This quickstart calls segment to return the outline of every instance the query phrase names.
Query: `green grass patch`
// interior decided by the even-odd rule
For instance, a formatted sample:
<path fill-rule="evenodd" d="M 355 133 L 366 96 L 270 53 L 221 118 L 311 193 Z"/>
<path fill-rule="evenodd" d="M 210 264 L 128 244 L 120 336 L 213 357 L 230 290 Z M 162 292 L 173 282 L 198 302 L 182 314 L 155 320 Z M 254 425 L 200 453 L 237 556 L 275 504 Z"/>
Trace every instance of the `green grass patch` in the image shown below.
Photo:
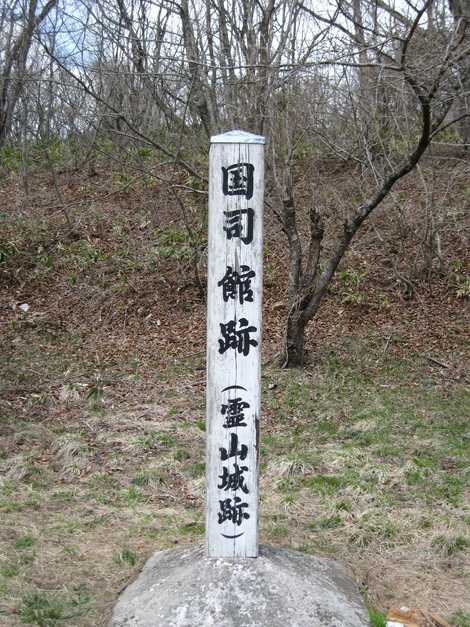
<path fill-rule="evenodd" d="M 119 565 L 131 566 L 132 567 L 136 565 L 138 560 L 138 556 L 135 552 L 128 548 L 124 548 L 114 554 L 113 559 L 114 562 Z"/>
<path fill-rule="evenodd" d="M 156 432 L 151 432 L 142 436 L 138 436 L 135 440 L 135 444 L 140 448 L 147 451 L 152 450 L 158 448 L 172 448 L 177 445 L 177 441 L 175 437 L 167 433 L 161 433 L 154 431 Z"/>
<path fill-rule="evenodd" d="M 306 478 L 302 480 L 302 485 L 316 493 L 326 496 L 330 496 L 338 492 L 349 485 L 350 485 L 350 481 L 346 476 L 332 475 L 325 475 L 320 474 Z"/>
<path fill-rule="evenodd" d="M 454 613 L 451 619 L 451 624 L 455 627 L 470 627 L 470 613 L 462 610 L 458 610 L 458 611 Z"/>
<path fill-rule="evenodd" d="M 369 607 L 368 609 L 369 617 L 371 623 L 371 627 L 386 627 L 387 623 L 387 619 L 384 613 Z"/>
<path fill-rule="evenodd" d="M 92 598 L 86 588 L 79 588 L 76 592 L 69 596 L 50 593 L 38 590 L 27 594 L 23 597 L 19 612 L 20 618 L 23 624 L 36 625 L 39 627 L 49 627 L 62 624 L 66 621 L 70 621 L 82 616 L 89 611 Z"/>
<path fill-rule="evenodd" d="M 446 536 L 440 535 L 435 538 L 432 545 L 437 548 L 445 557 L 450 557 L 470 549 L 470 537 L 460 535 L 454 536 Z"/>
<path fill-rule="evenodd" d="M 17 563 L 10 561 L 5 561 L 0 562 L 0 573 L 3 577 L 8 578 L 16 577 L 19 572 L 19 567 Z"/>
<path fill-rule="evenodd" d="M 28 549 L 33 547 L 35 543 L 35 539 L 31 536 L 27 535 L 17 539 L 15 543 L 15 548 L 19 550 Z"/>

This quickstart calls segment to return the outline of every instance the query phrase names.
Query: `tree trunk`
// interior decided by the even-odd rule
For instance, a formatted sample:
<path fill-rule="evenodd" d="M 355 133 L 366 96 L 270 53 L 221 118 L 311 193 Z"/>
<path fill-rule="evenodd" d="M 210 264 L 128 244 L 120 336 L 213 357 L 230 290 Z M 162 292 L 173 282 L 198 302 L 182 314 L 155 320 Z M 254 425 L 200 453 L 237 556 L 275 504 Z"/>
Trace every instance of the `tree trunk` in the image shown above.
<path fill-rule="evenodd" d="M 301 312 L 297 311 L 289 314 L 287 319 L 286 336 L 285 352 L 282 359 L 282 365 L 284 368 L 297 367 L 303 366 L 305 358 L 304 350 L 305 338 L 305 332 L 306 322 Z"/>
<path fill-rule="evenodd" d="M 19 34 L 5 55 L 5 65 L 0 80 L 0 148 L 5 144 L 10 128 L 13 115 L 18 101 L 22 93 L 25 80 L 27 61 L 34 33 L 56 4 L 58 0 L 49 0 L 36 17 L 37 0 L 30 0 L 23 30 Z"/>
<path fill-rule="evenodd" d="M 467 54 L 460 62 L 458 67 L 463 94 L 458 101 L 458 109 L 457 114 L 464 116 L 460 122 L 459 127 L 460 136 L 466 150 L 470 148 L 470 70 L 470 55 Z M 464 44 L 468 46 L 470 42 L 470 0 L 449 0 L 449 4 L 456 24 L 457 34 L 461 37 Z"/>

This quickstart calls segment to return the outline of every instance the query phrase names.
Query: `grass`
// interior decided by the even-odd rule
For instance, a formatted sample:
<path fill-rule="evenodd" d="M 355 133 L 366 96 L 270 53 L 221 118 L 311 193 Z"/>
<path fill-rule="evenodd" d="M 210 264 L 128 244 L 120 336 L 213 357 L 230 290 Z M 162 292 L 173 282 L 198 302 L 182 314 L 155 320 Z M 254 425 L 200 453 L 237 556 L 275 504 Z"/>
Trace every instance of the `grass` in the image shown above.
<path fill-rule="evenodd" d="M 418 601 L 399 579 L 400 561 L 420 579 L 436 577 L 441 582 L 443 599 L 447 595 L 458 604 L 459 596 L 470 605 L 467 585 L 470 575 L 469 563 L 468 526 L 470 483 L 470 442 L 467 437 L 470 396 L 466 386 L 454 386 L 450 391 L 434 382 L 415 380 L 420 365 L 408 360 L 387 361 L 369 377 L 368 355 L 363 352 L 359 367 L 352 368 L 343 352 L 328 357 L 325 365 L 306 372 L 277 373 L 275 393 L 266 392 L 270 408 L 269 435 L 262 438 L 262 462 L 266 459 L 262 477 L 264 512 L 290 511 L 294 522 L 287 539 L 290 545 L 347 559 L 357 573 L 373 581 L 372 592 L 386 607 L 394 596 L 398 603 L 416 605 Z M 450 559 L 460 574 L 452 574 L 445 561 Z M 265 521 L 266 534 L 272 535 L 271 525 Z M 374 624 L 383 624 L 380 612 Z"/>
<path fill-rule="evenodd" d="M 458 554 L 458 553 L 467 551 L 470 547 L 470 537 L 459 535 L 455 536 L 447 537 L 441 535 L 434 538 L 433 545 L 447 557 L 450 557 Z"/>
<path fill-rule="evenodd" d="M 33 625 L 40 627 L 49 627 L 55 625 L 63 624 L 67 621 L 74 621 L 86 615 L 91 599 L 91 597 L 87 590 L 82 588 L 75 591 L 73 595 L 69 596 L 65 596 L 62 594 L 50 594 L 40 591 L 29 593 L 23 596 L 19 612 L 19 616 L 22 624 Z"/>
<path fill-rule="evenodd" d="M 137 554 L 133 551 L 127 548 L 125 548 L 120 551 L 116 553 L 113 557 L 114 562 L 120 565 L 135 566 L 138 560 Z"/>
<path fill-rule="evenodd" d="M 24 211 L 17 182 L 5 189 L 0 240 L 1 317 L 0 384 L 0 623 L 10 626 L 64 624 L 73 627 L 106 626 L 117 595 L 154 551 L 203 540 L 205 453 L 204 353 L 205 305 L 194 287 L 186 227 L 161 183 L 108 198 L 111 178 L 108 171 L 101 177 L 65 175 L 59 180 L 74 228 L 68 229 L 60 212 L 48 210 L 57 203 L 47 176 L 35 177 Z M 442 613 L 458 627 L 470 625 L 470 473 L 470 400 L 465 378 L 465 361 L 470 345 L 465 334 L 464 294 L 467 257 L 464 238 L 450 229 L 441 233 L 445 264 L 462 278 L 437 277 L 434 283 L 419 288 L 413 301 L 403 302 L 395 285 L 389 261 L 406 273 L 421 255 L 414 241 L 397 241 L 395 213 L 387 208 L 374 224 L 385 243 L 372 252 L 372 230 L 358 237 L 332 285 L 307 340 L 314 364 L 301 371 L 282 371 L 272 366 L 264 367 L 261 429 L 261 541 L 318 553 L 346 561 L 375 612 L 370 617 L 376 627 L 383 626 L 383 611 L 392 606 L 416 606 Z M 279 349 L 284 326 L 285 244 L 274 229 L 266 222 L 265 347 Z M 199 233 L 206 217 L 187 194 L 188 219 Z M 407 183 L 414 213 L 424 206 L 416 187 Z M 465 206 L 461 191 L 455 187 L 451 206 Z M 434 366 L 425 356 L 438 357 L 447 367 Z M 442 170 L 443 190 L 449 173 Z"/>
<path fill-rule="evenodd" d="M 452 616 L 451 620 L 451 624 L 455 627 L 470 627 L 470 612 L 466 612 L 461 610 L 459 610 Z"/>
<path fill-rule="evenodd" d="M 371 627 L 386 627 L 387 621 L 385 614 L 372 608 L 369 608 L 369 618 L 371 623 Z"/>
<path fill-rule="evenodd" d="M 34 538 L 32 536 L 26 535 L 28 536 L 21 537 L 16 540 L 15 544 L 15 548 L 21 550 L 30 548 L 34 546 L 35 542 Z"/>
<path fill-rule="evenodd" d="M 118 593 L 153 551 L 203 541 L 205 428 L 203 386 L 193 386 L 195 369 L 200 368 L 201 358 L 180 361 L 163 370 L 139 363 L 140 378 L 136 378 L 135 354 L 126 361 L 96 364 L 88 353 L 82 354 L 79 340 L 72 341 L 68 359 L 58 354 L 62 339 L 44 339 L 44 327 L 20 325 L 14 332 L 21 339 L 10 374 L 17 373 L 26 389 L 22 405 L 6 405 L 0 424 L 7 434 L 0 454 L 0 610 L 12 626 L 68 624 L 79 627 L 105 626 Z M 426 362 L 386 356 L 362 337 L 345 338 L 345 346 L 320 354 L 318 364 L 302 371 L 264 370 L 261 436 L 261 541 L 330 556 L 346 561 L 376 610 L 371 616 L 372 625 L 383 625 L 382 611 L 392 605 L 420 605 L 443 613 L 459 627 L 468 625 L 470 566 L 470 429 L 468 421 L 469 391 L 463 383 L 448 384 L 430 376 Z M 28 363 L 41 374 L 44 390 L 24 365 Z M 99 381 L 99 408 L 89 394 Z M 41 350 L 47 350 L 47 368 L 39 369 Z M 427 591 L 438 585 L 439 596 L 429 598 Z"/>

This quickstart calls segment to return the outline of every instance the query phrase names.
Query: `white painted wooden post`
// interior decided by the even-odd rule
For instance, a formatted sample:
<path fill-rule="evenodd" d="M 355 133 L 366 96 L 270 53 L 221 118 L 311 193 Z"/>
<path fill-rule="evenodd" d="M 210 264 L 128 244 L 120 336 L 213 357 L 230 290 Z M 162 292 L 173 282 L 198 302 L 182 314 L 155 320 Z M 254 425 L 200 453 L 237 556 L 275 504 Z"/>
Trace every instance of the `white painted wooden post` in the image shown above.
<path fill-rule="evenodd" d="M 208 310 L 207 337 L 207 489 L 206 534 L 207 553 L 211 557 L 258 557 L 258 479 L 260 396 L 262 274 L 264 170 L 264 138 L 241 131 L 232 131 L 211 138 L 209 172 Z"/>

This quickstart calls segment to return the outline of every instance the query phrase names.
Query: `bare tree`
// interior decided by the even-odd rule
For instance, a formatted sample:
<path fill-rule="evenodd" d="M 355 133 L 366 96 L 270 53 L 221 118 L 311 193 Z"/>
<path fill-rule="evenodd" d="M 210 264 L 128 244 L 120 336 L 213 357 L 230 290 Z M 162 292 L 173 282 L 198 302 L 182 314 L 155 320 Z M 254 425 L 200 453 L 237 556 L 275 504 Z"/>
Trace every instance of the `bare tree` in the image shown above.
<path fill-rule="evenodd" d="M 381 65 L 368 61 L 363 56 L 356 60 L 353 56 L 340 63 L 361 72 L 365 66 L 394 77 L 396 88 L 402 84 L 413 107 L 413 120 L 406 119 L 409 150 L 393 151 L 382 143 L 383 151 L 380 159 L 369 151 L 363 160 L 356 154 L 347 153 L 340 142 L 336 147 L 338 152 L 358 162 L 361 186 L 365 191 L 363 200 L 356 206 L 349 204 L 344 213 L 342 226 L 337 224 L 329 243 L 325 248 L 327 216 L 314 203 L 309 209 L 309 233 L 307 245 L 302 242 L 292 180 L 293 149 L 291 138 L 284 165 L 282 181 L 278 179 L 282 202 L 281 221 L 288 240 L 290 261 L 289 265 L 288 292 L 289 307 L 282 362 L 284 366 L 297 366 L 304 362 L 305 329 L 317 313 L 333 276 L 357 232 L 370 215 L 387 197 L 396 183 L 417 165 L 434 137 L 451 123 L 446 121 L 452 103 L 459 91 L 455 78 L 455 70 L 470 53 L 469 45 L 459 32 L 459 27 L 447 28 L 427 46 L 427 31 L 421 27 L 427 15 L 430 2 L 426 0 L 406 19 L 401 20 L 399 30 L 393 37 L 399 44 L 399 54 L 395 57 L 382 38 L 381 55 L 388 63 Z M 337 28 L 341 33 L 350 35 L 349 27 L 336 17 L 328 18 L 332 28 Z M 420 134 L 414 146 L 409 140 L 415 128 Z M 358 24 L 352 38 L 357 42 Z M 335 148 L 335 137 L 328 143 Z M 393 121 L 398 124 L 397 116 Z"/>
<path fill-rule="evenodd" d="M 470 148 L 470 53 L 461 59 L 458 65 L 459 80 L 461 85 L 461 90 L 462 94 L 458 101 L 457 111 L 460 118 L 459 125 L 461 137 L 463 143 L 467 150 Z M 470 46 L 470 0 L 449 0 L 449 4 L 455 23 L 455 28 L 457 36 L 461 38 L 464 45 Z"/>
<path fill-rule="evenodd" d="M 7 38 L 7 43 L 0 75 L 0 147 L 4 144 L 11 125 L 12 117 L 16 106 L 24 87 L 26 75 L 28 58 L 34 34 L 52 10 L 57 4 L 57 0 L 50 0 L 40 8 L 38 0 L 30 0 L 23 13 L 20 3 L 16 2 L 10 8 L 10 26 Z M 17 9 L 21 11 L 17 17 L 15 13 Z"/>

